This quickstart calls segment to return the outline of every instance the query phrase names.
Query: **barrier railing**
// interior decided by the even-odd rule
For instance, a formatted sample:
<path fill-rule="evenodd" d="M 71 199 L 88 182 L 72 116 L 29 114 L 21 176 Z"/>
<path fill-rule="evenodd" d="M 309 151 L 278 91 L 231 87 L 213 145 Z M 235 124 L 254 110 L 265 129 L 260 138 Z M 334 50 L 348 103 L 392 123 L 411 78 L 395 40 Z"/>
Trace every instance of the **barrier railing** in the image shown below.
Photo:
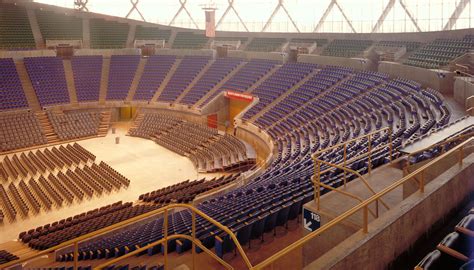
<path fill-rule="evenodd" d="M 196 237 L 196 215 L 200 216 L 209 222 L 213 224 L 229 235 L 240 255 L 244 261 L 246 266 L 251 269 L 252 265 L 234 233 L 230 229 L 216 221 L 198 209 L 191 205 L 185 204 L 172 204 L 155 210 L 95 231 L 70 240 L 32 255 L 4 264 L 0 265 L 0 269 L 5 269 L 12 268 L 37 258 L 57 251 L 63 249 L 73 247 L 74 269 L 78 269 L 78 252 L 80 243 L 89 240 L 98 236 L 103 235 L 128 226 L 134 223 L 159 215 L 163 215 L 164 223 L 164 237 L 160 240 L 152 243 L 109 261 L 94 268 L 95 269 L 102 269 L 109 265 L 144 251 L 149 248 L 163 243 L 164 251 L 164 267 L 168 270 L 168 240 L 177 239 L 186 239 L 192 242 L 192 250 L 193 266 L 195 263 L 195 248 L 197 246 L 221 264 L 227 269 L 233 269 L 233 267 L 203 245 L 200 240 Z M 169 211 L 177 208 L 181 209 L 185 208 L 191 210 L 192 214 L 192 229 L 191 236 L 187 235 L 179 234 L 168 235 L 168 217 Z"/>
<path fill-rule="evenodd" d="M 437 148 L 441 148 L 440 154 L 444 153 L 447 149 L 446 150 L 447 145 L 452 143 L 461 142 L 474 136 L 474 131 L 465 134 L 461 134 L 435 144 L 416 151 L 411 153 L 407 155 L 407 163 L 406 165 L 403 169 L 407 172 L 409 168 L 414 157 L 427 151 Z"/>
<path fill-rule="evenodd" d="M 336 169 L 344 170 L 343 181 L 344 187 L 346 187 L 347 179 L 347 172 L 356 175 L 364 184 L 372 194 L 376 194 L 376 192 L 366 179 L 357 171 L 347 168 L 347 164 L 365 157 L 368 157 L 368 172 L 371 173 L 372 163 L 372 153 L 389 146 L 389 153 L 390 163 L 392 160 L 393 154 L 392 133 L 392 129 L 388 127 L 382 129 L 374 131 L 359 137 L 335 145 L 318 151 L 313 154 L 312 158 L 315 164 L 314 171 L 313 182 L 316 194 L 315 199 L 317 205 L 317 209 L 320 210 L 320 199 L 321 195 L 320 188 L 323 187 L 339 193 L 362 202 L 364 200 L 358 196 L 326 184 L 321 182 L 321 176 L 326 173 Z M 349 144 L 365 139 L 367 139 L 368 147 L 368 151 L 357 155 L 347 160 L 347 149 Z M 339 149 L 343 147 L 343 159 L 342 164 L 331 163 L 320 159 L 320 155 L 334 149 Z M 388 143 L 383 143 L 374 148 L 372 146 L 372 139 L 375 134 L 380 134 L 386 132 L 388 133 Z M 376 202 L 376 213 L 369 209 L 369 211 L 374 217 L 378 217 L 378 209 L 379 199 Z M 329 168 L 322 171 L 320 166 L 323 164 L 329 166 Z M 385 208 L 389 209 L 388 205 L 381 199 L 380 201 Z"/>
<path fill-rule="evenodd" d="M 443 161 L 454 154 L 458 154 L 457 159 L 458 157 L 457 163 L 461 166 L 463 165 L 464 155 L 464 148 L 470 144 L 474 143 L 474 137 L 472 137 L 419 168 L 413 172 L 407 175 L 388 186 L 376 194 L 372 196 L 333 219 L 316 230 L 308 234 L 253 267 L 253 269 L 262 269 L 269 266 L 273 267 L 275 262 L 296 249 L 301 247 L 306 243 L 334 227 L 360 211 L 363 211 L 363 221 L 362 228 L 364 233 L 368 233 L 368 206 L 381 198 L 381 197 L 385 195 L 416 177 L 419 176 L 421 181 L 418 184 L 418 190 L 420 193 L 424 193 L 425 184 L 424 177 L 425 171 L 435 166 L 438 162 Z"/>
<path fill-rule="evenodd" d="M 469 97 L 466 100 L 466 109 L 467 107 L 466 111 L 470 116 L 474 116 L 474 95 Z"/>

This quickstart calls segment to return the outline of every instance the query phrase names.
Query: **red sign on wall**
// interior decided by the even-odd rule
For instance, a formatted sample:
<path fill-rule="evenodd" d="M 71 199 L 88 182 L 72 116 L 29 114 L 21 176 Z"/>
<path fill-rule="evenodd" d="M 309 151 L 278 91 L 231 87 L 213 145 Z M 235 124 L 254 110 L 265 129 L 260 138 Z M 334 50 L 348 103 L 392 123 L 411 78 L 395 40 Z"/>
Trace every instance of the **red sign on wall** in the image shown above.
<path fill-rule="evenodd" d="M 231 91 L 226 91 L 225 93 L 225 97 L 232 99 L 242 100 L 244 101 L 248 101 L 248 102 L 252 101 L 254 97 L 251 95 L 237 92 Z"/>

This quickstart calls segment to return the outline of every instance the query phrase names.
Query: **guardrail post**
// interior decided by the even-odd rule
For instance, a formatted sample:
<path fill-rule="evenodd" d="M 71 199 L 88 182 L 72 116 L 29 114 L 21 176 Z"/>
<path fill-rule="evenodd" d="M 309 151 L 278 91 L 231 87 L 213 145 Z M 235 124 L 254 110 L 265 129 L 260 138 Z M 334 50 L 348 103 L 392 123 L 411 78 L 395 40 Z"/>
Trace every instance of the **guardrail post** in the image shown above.
<path fill-rule="evenodd" d="M 195 252 L 196 254 L 195 247 L 195 242 L 196 224 L 196 215 L 194 210 L 192 210 L 192 240 L 193 238 L 192 245 L 192 269 L 194 270 L 195 268 Z"/>
<path fill-rule="evenodd" d="M 346 168 L 347 152 L 347 144 L 344 144 L 344 150 L 343 154 L 344 158 L 343 167 Z M 346 182 L 347 184 L 346 175 L 346 170 L 344 170 L 344 188 L 346 188 Z"/>
<path fill-rule="evenodd" d="M 74 269 L 77 270 L 78 268 L 78 242 L 75 242 L 74 245 Z"/>
<path fill-rule="evenodd" d="M 425 183 L 424 174 L 424 169 L 421 173 L 420 184 L 420 192 L 423 193 L 424 193 L 424 184 L 425 186 L 424 181 Z"/>
<path fill-rule="evenodd" d="M 376 204 L 376 218 L 380 217 L 379 216 L 379 199 L 378 198 L 375 202 Z"/>
<path fill-rule="evenodd" d="M 389 128 L 389 151 L 390 159 L 390 163 L 392 163 L 393 159 L 393 144 L 392 139 L 393 141 L 392 134 L 392 128 Z"/>
<path fill-rule="evenodd" d="M 317 209 L 320 210 L 320 195 L 321 197 L 320 191 L 321 173 L 321 164 L 317 159 L 316 163 L 317 169 L 317 184 L 316 189 L 317 205 Z"/>
<path fill-rule="evenodd" d="M 369 133 L 368 138 L 368 172 L 370 176 L 371 174 L 372 161 L 371 154 L 372 150 L 371 143 L 371 136 Z"/>
<path fill-rule="evenodd" d="M 164 269 L 167 270 L 168 270 L 168 231 L 168 211 L 166 208 L 164 211 L 164 226 L 163 226 L 165 231 L 164 232 L 164 238 L 165 240 L 163 244 L 164 246 Z"/>
<path fill-rule="evenodd" d="M 366 204 L 363 209 L 363 231 L 364 233 L 368 233 L 368 207 Z"/>
<path fill-rule="evenodd" d="M 459 150 L 460 151 L 459 158 L 459 164 L 461 167 L 463 163 L 464 155 L 463 146 L 461 146 Z"/>

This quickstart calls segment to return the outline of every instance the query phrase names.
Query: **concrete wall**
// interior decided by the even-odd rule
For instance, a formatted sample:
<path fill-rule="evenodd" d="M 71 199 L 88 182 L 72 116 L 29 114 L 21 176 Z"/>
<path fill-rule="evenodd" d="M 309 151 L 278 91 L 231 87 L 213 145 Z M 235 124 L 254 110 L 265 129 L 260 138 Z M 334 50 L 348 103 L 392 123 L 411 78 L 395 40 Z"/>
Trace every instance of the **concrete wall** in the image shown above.
<path fill-rule="evenodd" d="M 298 62 L 312 63 L 325 66 L 330 65 L 349 67 L 358 70 L 369 70 L 376 71 L 376 66 L 370 59 L 360 58 L 346 58 L 340 57 L 322 56 L 316 55 L 304 54 L 298 56 Z"/>
<path fill-rule="evenodd" d="M 474 191 L 474 182 L 471 177 L 474 173 L 474 154 L 465 159 L 463 167 L 454 166 L 426 185 L 424 194 L 417 192 L 405 200 L 378 219 L 369 224 L 369 233 L 365 234 L 360 231 L 350 237 L 317 260 L 308 265 L 305 269 L 384 269 L 395 259 L 406 250 L 436 222 L 444 217 Z"/>
<path fill-rule="evenodd" d="M 141 50 L 139 49 L 130 48 L 127 48 L 123 49 L 77 49 L 74 51 L 74 55 L 101 55 L 104 57 L 109 57 L 112 55 L 141 55 Z"/>
<path fill-rule="evenodd" d="M 236 50 L 231 50 L 229 51 L 228 52 L 228 57 L 242 58 L 245 59 L 265 59 L 279 61 L 284 61 L 288 58 L 287 54 L 286 56 L 282 56 L 279 52 L 255 52 Z"/>
<path fill-rule="evenodd" d="M 190 50 L 182 49 L 178 49 L 158 48 L 160 49 L 156 49 L 155 54 L 158 55 L 171 55 L 184 56 L 188 55 L 207 56 L 211 56 L 209 57 L 215 58 L 216 51 L 210 49 L 194 50 L 188 49 Z"/>
<path fill-rule="evenodd" d="M 258 161 L 262 161 L 268 157 L 273 154 L 273 141 L 269 135 L 259 130 L 259 128 L 252 124 L 248 123 L 238 124 L 236 128 L 236 136 L 250 144 L 255 150 L 257 154 Z"/>
<path fill-rule="evenodd" d="M 26 57 L 32 57 L 51 56 L 56 56 L 56 54 L 55 50 L 39 50 L 19 51 L 4 51 L 0 50 L 0 58 L 12 58 L 15 60 L 20 59 L 20 60 Z"/>
<path fill-rule="evenodd" d="M 467 104 L 465 100 L 471 96 L 474 96 L 474 78 L 464 77 L 455 77 L 454 84 L 454 99 L 466 109 L 470 107 L 474 107 L 474 102 L 471 104 Z"/>
<path fill-rule="evenodd" d="M 420 83 L 425 87 L 429 87 L 439 91 L 444 94 L 453 94 L 454 73 L 449 71 L 441 70 L 431 70 L 412 66 L 404 65 L 399 63 L 383 61 L 379 63 L 378 71 L 380 72 L 389 74 L 392 77 L 399 77 L 408 79 L 413 80 Z"/>

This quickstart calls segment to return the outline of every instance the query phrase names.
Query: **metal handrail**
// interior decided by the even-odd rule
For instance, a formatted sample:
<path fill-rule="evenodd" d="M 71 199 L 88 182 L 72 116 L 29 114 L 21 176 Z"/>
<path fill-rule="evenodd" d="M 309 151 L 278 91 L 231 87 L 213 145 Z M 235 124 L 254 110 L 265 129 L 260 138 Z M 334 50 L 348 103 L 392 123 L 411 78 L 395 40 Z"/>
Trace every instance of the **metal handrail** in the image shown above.
<path fill-rule="evenodd" d="M 0 265 L 0 269 L 5 269 L 9 267 L 15 266 L 20 264 L 61 249 L 73 246 L 74 248 L 73 255 L 74 253 L 74 269 L 77 269 L 78 265 L 78 247 L 80 242 L 96 237 L 127 226 L 133 223 L 144 220 L 159 214 L 164 214 L 164 233 L 165 235 L 162 240 L 165 241 L 165 270 L 167 267 L 167 241 L 164 240 L 169 240 L 167 224 L 169 210 L 177 208 L 186 208 L 192 210 L 192 221 L 195 233 L 195 214 L 199 215 L 225 232 L 230 236 L 246 265 L 251 270 L 252 265 L 234 233 L 228 228 L 207 215 L 192 205 L 186 204 L 171 204 L 166 206 L 132 218 L 123 221 L 101 229 L 64 242 L 55 246 L 26 257 Z M 194 245 L 200 245 L 200 241 L 194 238 L 193 245 L 193 254 L 194 252 Z M 204 251 L 212 253 L 211 251 L 204 249 Z M 179 237 L 185 238 L 181 234 Z M 159 244 L 155 242 L 154 244 Z"/>
<path fill-rule="evenodd" d="M 409 163 L 410 162 L 410 158 L 414 156 L 424 152 L 431 149 L 443 146 L 442 150 L 444 153 L 445 149 L 445 145 L 450 143 L 465 139 L 465 138 L 469 139 L 469 138 L 474 136 L 474 132 L 470 132 L 466 134 L 461 134 L 452 138 L 445 140 L 416 151 L 411 153 L 407 155 L 407 159 Z"/>
<path fill-rule="evenodd" d="M 462 143 L 428 163 L 393 183 L 376 194 L 365 200 L 364 202 L 357 205 L 325 224 L 315 231 L 312 232 L 301 238 L 295 242 L 281 250 L 265 260 L 254 266 L 254 269 L 261 269 L 272 264 L 279 259 L 295 249 L 300 247 L 309 241 L 327 231 L 354 214 L 360 210 L 364 210 L 364 226 L 363 230 L 366 234 L 368 231 L 368 226 L 367 215 L 368 205 L 374 202 L 393 190 L 409 181 L 415 176 L 421 173 L 422 177 L 419 187 L 420 192 L 424 193 L 424 171 L 436 164 L 439 161 L 458 151 L 460 152 L 459 159 L 459 164 L 461 165 L 464 158 L 463 153 L 463 148 L 468 144 L 474 142 L 474 137 L 473 137 Z"/>

